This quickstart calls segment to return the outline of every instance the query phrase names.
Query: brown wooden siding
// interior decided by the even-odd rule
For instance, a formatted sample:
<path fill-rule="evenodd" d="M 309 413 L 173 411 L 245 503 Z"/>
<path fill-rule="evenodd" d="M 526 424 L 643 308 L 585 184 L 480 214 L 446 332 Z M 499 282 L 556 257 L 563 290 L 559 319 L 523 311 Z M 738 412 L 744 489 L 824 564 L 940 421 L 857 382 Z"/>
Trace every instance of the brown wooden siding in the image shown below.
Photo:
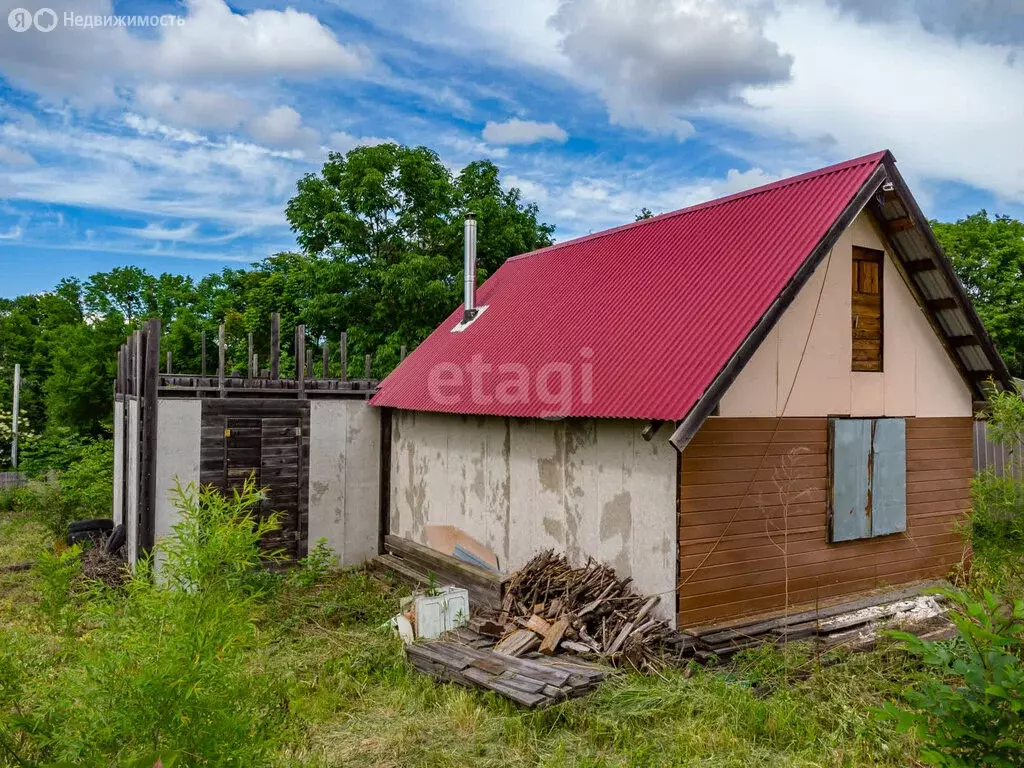
<path fill-rule="evenodd" d="M 734 618 L 742 615 L 784 608 L 787 590 L 791 606 L 810 604 L 883 586 L 945 576 L 965 555 L 963 540 L 953 529 L 969 510 L 969 491 L 973 468 L 972 420 L 968 418 L 907 418 L 907 533 L 837 544 L 826 543 L 827 418 L 709 418 L 683 453 L 680 473 L 679 566 L 679 624 L 685 626 Z"/>

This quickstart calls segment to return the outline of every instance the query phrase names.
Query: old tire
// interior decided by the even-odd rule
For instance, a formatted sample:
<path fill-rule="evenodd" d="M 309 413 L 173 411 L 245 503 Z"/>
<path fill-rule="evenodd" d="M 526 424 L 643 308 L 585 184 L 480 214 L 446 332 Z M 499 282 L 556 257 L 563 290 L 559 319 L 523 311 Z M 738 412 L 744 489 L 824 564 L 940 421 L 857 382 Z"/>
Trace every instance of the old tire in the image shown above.
<path fill-rule="evenodd" d="M 126 529 L 124 525 L 120 524 L 113 529 L 105 544 L 105 552 L 110 555 L 114 554 L 125 544 L 126 538 Z"/>
<path fill-rule="evenodd" d="M 68 534 L 87 531 L 108 532 L 114 528 L 113 520 L 109 518 L 103 518 L 101 519 L 92 519 L 77 521 L 70 523 L 68 527 Z"/>

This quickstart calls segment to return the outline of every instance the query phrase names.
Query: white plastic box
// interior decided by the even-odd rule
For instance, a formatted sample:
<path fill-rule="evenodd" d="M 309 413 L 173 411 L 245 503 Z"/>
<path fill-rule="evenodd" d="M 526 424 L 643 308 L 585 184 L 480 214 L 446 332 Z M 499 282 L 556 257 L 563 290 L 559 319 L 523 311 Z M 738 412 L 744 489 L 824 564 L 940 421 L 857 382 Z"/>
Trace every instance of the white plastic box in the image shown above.
<path fill-rule="evenodd" d="M 467 589 L 448 586 L 442 589 L 441 594 L 434 596 L 416 596 L 415 601 L 415 625 L 417 638 L 422 639 L 436 638 L 443 633 L 468 623 L 470 612 L 469 597 Z"/>

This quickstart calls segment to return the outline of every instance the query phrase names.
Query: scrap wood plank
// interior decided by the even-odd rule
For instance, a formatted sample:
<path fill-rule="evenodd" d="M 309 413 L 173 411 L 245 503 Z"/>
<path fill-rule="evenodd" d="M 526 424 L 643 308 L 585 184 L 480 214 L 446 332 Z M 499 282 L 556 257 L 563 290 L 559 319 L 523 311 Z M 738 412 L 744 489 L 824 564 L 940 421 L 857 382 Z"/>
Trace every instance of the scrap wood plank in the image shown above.
<path fill-rule="evenodd" d="M 494 652 L 507 655 L 513 657 L 520 656 L 540 643 L 540 639 L 538 635 L 529 629 L 519 629 L 514 632 L 497 643 L 493 648 Z"/>
<path fill-rule="evenodd" d="M 570 618 L 566 616 L 559 619 L 553 624 L 549 628 L 543 639 L 539 649 L 541 653 L 548 654 L 554 654 L 562 640 L 565 633 L 570 625 Z"/>
<path fill-rule="evenodd" d="M 735 625 L 727 629 L 716 626 L 695 630 L 696 635 L 702 643 L 712 645 L 735 640 L 745 639 L 778 629 L 786 625 L 830 618 L 846 613 L 902 600 L 922 594 L 923 590 L 938 585 L 942 582 L 930 582 L 892 592 L 881 593 L 853 601 L 841 603 L 764 620 L 754 617 L 751 623 Z"/>

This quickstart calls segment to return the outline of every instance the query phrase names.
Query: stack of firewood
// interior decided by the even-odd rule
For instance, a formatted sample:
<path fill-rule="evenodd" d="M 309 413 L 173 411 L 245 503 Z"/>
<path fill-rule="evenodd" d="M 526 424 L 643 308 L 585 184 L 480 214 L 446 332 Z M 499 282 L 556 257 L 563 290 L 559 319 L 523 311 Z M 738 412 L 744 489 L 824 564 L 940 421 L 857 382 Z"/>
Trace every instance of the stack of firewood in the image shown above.
<path fill-rule="evenodd" d="M 640 669 L 659 666 L 680 655 L 679 637 L 667 624 L 651 615 L 660 596 L 643 597 L 630 589 L 631 578 L 619 579 L 611 568 L 591 560 L 581 567 L 572 568 L 564 556 L 549 550 L 538 555 L 513 575 L 505 585 L 505 595 L 500 613 L 475 618 L 470 626 L 477 632 L 499 638 L 494 651 L 516 657 L 535 651 L 545 654 L 554 654 L 562 650 L 586 656 L 598 657 L 619 664 L 628 664 Z"/>

